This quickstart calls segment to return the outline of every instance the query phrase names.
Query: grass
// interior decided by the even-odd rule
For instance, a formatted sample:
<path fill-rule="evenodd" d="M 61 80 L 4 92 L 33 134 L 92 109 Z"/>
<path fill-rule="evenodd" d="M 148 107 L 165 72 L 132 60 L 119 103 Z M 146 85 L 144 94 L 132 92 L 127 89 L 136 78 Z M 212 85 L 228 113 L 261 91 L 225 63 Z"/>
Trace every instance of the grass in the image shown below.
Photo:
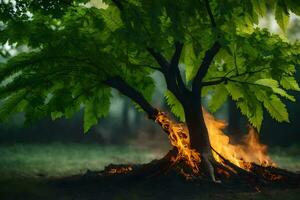
<path fill-rule="evenodd" d="M 237 200 L 260 199 L 300 199 L 300 192 L 299 188 L 284 189 L 285 188 L 271 188 L 261 192 L 221 192 L 217 193 L 209 191 L 204 192 L 191 191 L 192 189 L 184 191 L 179 188 L 171 188 L 170 193 L 165 191 L 169 183 L 160 188 L 160 186 L 154 187 L 144 186 L 147 182 L 138 183 L 126 190 L 122 187 L 108 184 L 106 189 L 97 186 L 90 187 L 85 185 L 74 186 L 73 188 L 49 185 L 47 181 L 53 178 L 57 178 L 79 174 L 83 174 L 87 169 L 94 170 L 101 170 L 107 165 L 111 163 L 145 163 L 160 157 L 165 153 L 154 149 L 144 149 L 127 146 L 103 146 L 95 144 L 56 144 L 26 144 L 4 145 L 0 146 L 0 199 L 95 199 L 102 199 L 101 197 L 107 188 L 113 188 L 111 193 L 103 199 L 163 199 L 167 197 L 171 199 L 233 199 Z M 296 171 L 300 171 L 300 149 L 296 147 L 292 147 L 288 149 L 273 148 L 270 152 L 271 157 L 277 162 L 279 167 L 281 167 Z"/>
<path fill-rule="evenodd" d="M 107 165 L 112 163 L 116 164 L 137 163 L 145 163 L 159 157 L 164 156 L 162 152 L 155 151 L 147 149 L 139 149 L 129 146 L 103 146 L 96 144 L 63 144 L 56 143 L 52 144 L 26 144 L 4 145 L 0 146 L 0 176 L 2 180 L 21 177 L 26 177 L 43 178 L 69 176 L 71 175 L 84 173 L 87 169 L 92 170 L 102 170 Z M 300 171 L 300 150 L 296 147 L 291 147 L 284 150 L 276 147 L 269 152 L 273 160 L 277 163 L 279 167 L 295 171 Z"/>
<path fill-rule="evenodd" d="M 113 163 L 117 164 L 120 163 L 143 163 L 148 162 L 160 156 L 159 153 L 155 153 L 144 149 L 138 149 L 128 146 L 103 146 L 95 144 L 17 144 L 13 145 L 4 145 L 0 146 L 0 176 L 2 180 L 5 179 L 28 177 L 41 178 L 58 177 L 67 176 L 84 173 L 87 169 L 92 170 L 101 170 L 107 165 Z"/>

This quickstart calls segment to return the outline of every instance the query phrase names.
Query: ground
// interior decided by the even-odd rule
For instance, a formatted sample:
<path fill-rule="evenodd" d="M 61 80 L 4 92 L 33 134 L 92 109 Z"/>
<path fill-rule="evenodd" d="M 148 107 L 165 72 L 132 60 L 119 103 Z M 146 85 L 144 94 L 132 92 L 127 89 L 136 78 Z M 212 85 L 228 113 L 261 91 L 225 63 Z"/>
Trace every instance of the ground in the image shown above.
<path fill-rule="evenodd" d="M 188 183 L 181 178 L 168 177 L 149 180 L 137 180 L 126 181 L 118 179 L 100 180 L 94 180 L 88 177 L 82 178 L 82 176 L 88 169 L 93 171 L 97 170 L 101 170 L 107 165 L 111 163 L 145 163 L 161 156 L 165 153 L 159 150 L 142 148 L 137 149 L 129 146 L 103 146 L 96 144 L 43 144 L 39 145 L 25 144 L 18 144 L 14 145 L 0 145 L 0 199 L 97 199 L 129 200 L 140 199 L 180 199 L 184 200 L 209 199 L 233 199 L 237 200 L 241 199 L 245 200 L 250 199 L 300 199 L 300 187 L 287 188 L 277 187 L 267 187 L 259 189 L 235 189 L 228 185 L 226 186 L 221 185 L 213 186 L 208 182 L 197 183 L 193 182 Z M 295 171 L 300 170 L 300 149 L 296 147 L 292 147 L 288 149 L 276 148 L 271 149 L 271 156 L 280 166 Z"/>

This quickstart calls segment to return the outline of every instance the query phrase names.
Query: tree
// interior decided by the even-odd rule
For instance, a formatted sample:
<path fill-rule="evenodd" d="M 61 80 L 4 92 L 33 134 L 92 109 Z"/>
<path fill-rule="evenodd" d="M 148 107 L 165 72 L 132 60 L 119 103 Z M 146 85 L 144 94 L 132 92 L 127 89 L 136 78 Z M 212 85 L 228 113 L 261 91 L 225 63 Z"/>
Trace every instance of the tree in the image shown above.
<path fill-rule="evenodd" d="M 2 44 L 6 43 L 29 46 L 30 51 L 13 57 L 1 65 L 0 74 L 2 80 L 0 94 L 3 101 L 0 113 L 1 119 L 6 119 L 12 114 L 21 111 L 25 112 L 27 121 L 31 122 L 46 115 L 51 115 L 53 119 L 60 117 L 70 117 L 84 106 L 84 131 L 86 132 L 103 117 L 107 115 L 110 104 L 110 90 L 114 88 L 129 98 L 154 121 L 160 111 L 151 105 L 151 95 L 155 88 L 154 82 L 150 75 L 155 71 L 162 72 L 167 86 L 166 98 L 174 114 L 187 124 L 190 140 L 190 148 L 199 153 L 213 179 L 213 159 L 208 134 L 203 115 L 201 97 L 209 93 L 213 96 L 209 103 L 209 109 L 214 113 L 226 100 L 229 95 L 252 125 L 259 129 L 263 118 L 263 107 L 278 121 L 288 121 L 288 114 L 281 97 L 294 101 L 294 97 L 288 94 L 287 90 L 300 90 L 294 76 L 296 66 L 300 64 L 300 43 L 289 43 L 284 37 L 269 33 L 266 29 L 257 28 L 259 17 L 266 15 L 266 5 L 274 10 L 277 22 L 283 30 L 286 30 L 290 11 L 300 15 L 300 4 L 290 0 L 234 1 L 198 0 L 185 1 L 157 0 L 106 0 L 102 8 L 91 7 L 86 5 L 87 0 L 48 1 L 42 0 L 37 1 L 25 0 L 15 2 L 1 3 L 1 17 L 4 27 L 0 33 L 0 40 Z"/>

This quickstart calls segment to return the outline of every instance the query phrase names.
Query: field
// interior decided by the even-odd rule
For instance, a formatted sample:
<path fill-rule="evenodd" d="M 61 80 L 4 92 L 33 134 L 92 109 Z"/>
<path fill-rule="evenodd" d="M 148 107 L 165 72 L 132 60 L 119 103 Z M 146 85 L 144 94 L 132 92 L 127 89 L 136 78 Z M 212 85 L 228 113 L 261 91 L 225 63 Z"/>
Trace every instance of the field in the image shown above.
<path fill-rule="evenodd" d="M 102 170 L 107 165 L 111 163 L 141 163 L 148 162 L 159 156 L 159 153 L 150 152 L 142 149 L 135 149 L 129 146 L 103 146 L 95 144 L 44 144 L 46 145 L 38 144 L 18 144 L 12 145 L 0 146 L 0 153 L 1 157 L 0 162 L 0 173 L 1 179 L 7 179 L 23 177 L 24 178 L 28 177 L 41 178 L 49 178 L 67 176 L 84 173 L 88 170 Z"/>
<path fill-rule="evenodd" d="M 49 185 L 47 181 L 79 174 L 83 174 L 88 170 L 101 170 L 107 165 L 111 163 L 145 163 L 162 156 L 164 152 L 151 149 L 138 149 L 128 146 L 103 146 L 95 144 L 17 144 L 13 145 L 4 145 L 0 146 L 0 199 L 58 199 L 58 193 L 61 199 L 102 199 L 100 193 L 92 195 L 95 198 L 85 196 L 85 186 L 79 187 L 75 197 L 72 189 L 67 193 L 64 192 L 64 188 L 57 188 L 57 186 Z M 300 195 L 299 188 L 286 190 L 278 188 L 275 190 L 271 189 L 267 191 L 254 193 L 241 192 L 239 193 L 225 193 L 224 199 L 268 199 L 299 199 Z M 271 149 L 270 154 L 279 167 L 285 168 L 295 171 L 300 171 L 300 148 L 292 147 L 288 149 L 277 148 Z M 125 192 L 118 189 L 119 194 L 112 194 L 113 199 L 150 199 L 155 197 L 159 198 L 159 188 L 153 191 L 147 187 L 147 191 L 143 191 L 142 185 Z M 176 199 L 180 197 L 186 199 L 199 199 L 197 194 L 190 193 L 186 198 L 180 196 L 187 195 L 183 193 L 175 195 L 172 199 Z M 221 198 L 222 194 L 212 194 L 208 193 L 200 196 L 203 198 L 217 199 Z M 141 197 L 145 194 L 149 195 Z"/>

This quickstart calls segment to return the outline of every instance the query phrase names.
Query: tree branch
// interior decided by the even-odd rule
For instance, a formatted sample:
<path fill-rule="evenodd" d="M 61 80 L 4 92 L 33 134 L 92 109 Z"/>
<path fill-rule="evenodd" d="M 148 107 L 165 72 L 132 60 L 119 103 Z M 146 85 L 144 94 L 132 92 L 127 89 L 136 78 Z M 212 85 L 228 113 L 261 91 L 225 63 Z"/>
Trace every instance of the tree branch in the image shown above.
<path fill-rule="evenodd" d="M 104 83 L 111 87 L 116 89 L 124 95 L 130 98 L 131 99 L 141 107 L 147 114 L 149 118 L 154 119 L 158 112 L 158 110 L 153 107 L 144 97 L 141 93 L 132 87 L 127 83 L 120 77 L 117 76 L 104 81 Z"/>
<path fill-rule="evenodd" d="M 153 57 L 160 66 L 164 72 L 168 72 L 167 71 L 169 67 L 169 63 L 163 55 L 157 52 L 152 48 L 147 48 L 147 50 Z"/>
<path fill-rule="evenodd" d="M 177 43 L 174 54 L 173 55 L 170 64 L 163 55 L 157 52 L 152 48 L 147 48 L 148 52 L 152 55 L 159 65 L 161 66 L 163 75 L 164 75 L 167 86 L 167 87 L 175 96 L 179 101 L 183 101 L 182 95 L 184 94 L 180 93 L 184 90 L 185 87 L 183 82 L 179 71 L 178 64 L 180 57 L 182 49 L 182 48 L 181 44 Z"/>
<path fill-rule="evenodd" d="M 216 85 L 220 83 L 225 82 L 231 79 L 231 78 L 235 78 L 244 76 L 253 74 L 261 72 L 265 70 L 272 69 L 272 67 L 264 67 L 266 68 L 262 68 L 254 71 L 248 71 L 238 74 L 230 76 L 227 76 L 227 75 L 233 71 L 234 71 L 234 69 L 226 74 L 224 75 L 226 76 L 221 77 L 216 77 L 210 79 L 214 81 L 212 81 L 202 82 L 202 86 L 207 86 Z M 219 80 L 214 80 L 214 79 L 218 79 Z"/>
<path fill-rule="evenodd" d="M 175 51 L 172 57 L 170 64 L 170 75 L 175 78 L 175 81 L 181 93 L 183 93 L 187 90 L 181 76 L 179 68 L 179 62 L 181 55 L 183 47 L 183 43 L 176 42 L 175 45 Z"/>
<path fill-rule="evenodd" d="M 161 71 L 163 74 L 165 78 L 167 85 L 168 89 L 175 95 L 178 100 L 182 100 L 182 92 L 186 91 L 187 90 L 181 77 L 180 72 L 178 66 L 179 61 L 183 46 L 183 44 L 178 42 L 176 42 L 175 47 L 175 51 L 170 62 L 159 52 L 158 53 L 155 49 L 150 47 L 146 48 L 146 49 L 152 56 L 160 66 L 161 67 Z M 120 12 L 124 10 L 120 1 L 121 0 L 112 0 L 116 5 L 119 8 Z M 149 33 L 148 32 L 146 28 L 142 22 L 141 23 L 141 24 L 144 28 L 147 33 Z"/>
<path fill-rule="evenodd" d="M 271 67 L 265 67 L 254 71 L 250 71 L 246 72 L 248 71 L 241 73 L 228 77 L 230 78 L 234 78 L 242 76 L 249 75 L 261 72 L 265 70 L 272 69 Z"/>
<path fill-rule="evenodd" d="M 212 12 L 211 9 L 209 2 L 209 0 L 205 0 L 205 4 L 209 17 L 213 28 L 216 28 L 216 23 Z"/>
<path fill-rule="evenodd" d="M 220 84 L 224 82 L 226 83 L 227 79 L 228 78 L 224 77 L 218 80 L 205 82 L 202 82 L 202 86 L 204 87 L 207 86 L 211 86 Z"/>
<path fill-rule="evenodd" d="M 170 70 L 175 72 L 175 69 L 178 68 L 179 61 L 183 47 L 183 43 L 176 42 L 175 45 L 175 51 L 172 57 L 170 64 L 171 68 Z"/>
<path fill-rule="evenodd" d="M 207 73 L 208 69 L 217 53 L 218 53 L 221 47 L 220 43 L 217 40 L 210 49 L 205 52 L 205 55 L 203 60 L 196 75 L 192 85 L 192 91 L 195 92 L 199 92 L 199 91 L 201 87 L 201 83 L 204 77 Z"/>
<path fill-rule="evenodd" d="M 218 53 L 221 47 L 221 45 L 218 40 L 216 41 L 215 41 L 213 45 L 210 49 L 205 52 L 205 55 L 203 60 L 196 75 L 192 85 L 192 92 L 194 93 L 198 93 L 200 90 L 202 86 L 202 81 L 204 77 L 207 73 L 208 69 L 217 53 Z M 217 26 L 209 3 L 209 0 L 205 0 L 205 6 L 209 16 L 209 18 L 211 22 L 212 27 L 214 30 Z M 221 80 L 211 82 L 207 82 L 203 85 L 206 86 L 211 85 L 218 84 L 224 81 L 224 80 L 221 79 Z"/>
<path fill-rule="evenodd" d="M 239 77 L 253 74 L 261 72 L 265 70 L 271 69 L 271 67 L 264 67 L 266 68 L 262 68 L 254 71 L 250 71 L 234 75 L 227 77 L 227 75 L 226 75 L 223 77 L 216 77 L 211 79 L 219 79 L 217 80 L 210 81 L 204 82 L 202 82 L 201 86 L 210 86 L 220 84 L 224 82 L 230 81 L 237 82 L 238 80 L 231 79 L 231 78 L 235 78 Z M 249 83 L 247 82 L 242 82 L 245 83 Z"/>
<path fill-rule="evenodd" d="M 271 88 L 268 86 L 259 84 L 250 82 L 237 80 L 233 79 L 227 78 L 228 81 L 234 82 L 242 84 L 250 85 L 262 87 L 267 88 Z"/>

